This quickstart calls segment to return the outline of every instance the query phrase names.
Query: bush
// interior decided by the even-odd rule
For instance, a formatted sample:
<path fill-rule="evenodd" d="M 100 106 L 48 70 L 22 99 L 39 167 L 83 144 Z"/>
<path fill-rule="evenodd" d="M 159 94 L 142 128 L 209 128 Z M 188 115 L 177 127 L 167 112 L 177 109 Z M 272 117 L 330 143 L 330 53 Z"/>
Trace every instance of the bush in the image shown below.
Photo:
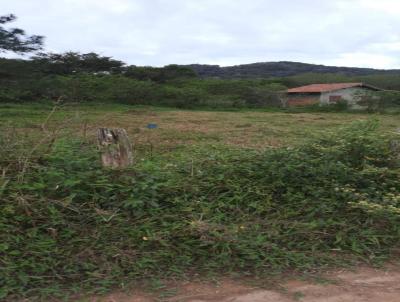
<path fill-rule="evenodd" d="M 23 169 L 18 165 L 9 165 L 15 160 L 11 155 L 1 157 L 1 166 L 10 168 L 0 184 L 0 254 L 2 266 L 0 273 L 1 298 L 14 299 L 18 296 L 54 295 L 63 290 L 80 290 L 86 287 L 106 288 L 122 284 L 128 279 L 175 275 L 193 271 L 235 271 L 258 272 L 290 269 L 307 269 L 359 259 L 370 261 L 383 259 L 400 241 L 400 170 L 392 165 L 395 156 L 389 148 L 388 137 L 378 133 L 375 123 L 357 123 L 337 133 L 329 134 L 303 146 L 271 150 L 261 153 L 253 151 L 200 150 L 192 170 L 184 160 L 173 163 L 145 161 L 134 168 L 122 171 L 105 170 L 100 167 L 96 152 L 91 146 L 77 141 L 59 140 L 49 154 L 31 158 L 29 169 Z"/>
<path fill-rule="evenodd" d="M 74 75 L 57 75 L 41 76 L 36 79 L 20 80 L 15 83 L 6 83 L 0 90 L 0 101 L 7 102 L 35 101 L 44 99 L 55 100 L 62 96 L 64 101 L 77 102 L 119 103 L 137 105 L 155 105 L 182 108 L 188 108 L 211 107 L 215 108 L 238 107 L 255 107 L 276 106 L 280 104 L 277 92 L 282 86 L 274 84 L 267 84 L 261 81 L 219 80 L 177 79 L 168 82 L 162 81 L 160 83 L 148 80 L 139 80 L 122 75 L 90 74 L 81 73 Z"/>
<path fill-rule="evenodd" d="M 73 77 L 67 76 L 56 76 L 46 77 L 40 80 L 37 84 L 37 88 L 41 97 L 53 99 L 63 96 L 66 101 L 77 102 L 106 102 L 136 104 L 149 104 L 156 99 L 156 92 L 157 88 L 155 84 L 148 82 L 139 81 L 116 75 L 96 75 L 82 74 Z"/>

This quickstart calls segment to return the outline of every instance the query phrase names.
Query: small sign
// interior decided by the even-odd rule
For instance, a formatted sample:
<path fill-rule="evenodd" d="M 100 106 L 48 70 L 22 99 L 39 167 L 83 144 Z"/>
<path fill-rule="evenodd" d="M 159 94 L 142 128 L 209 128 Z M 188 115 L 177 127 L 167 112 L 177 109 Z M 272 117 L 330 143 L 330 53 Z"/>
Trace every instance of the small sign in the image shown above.
<path fill-rule="evenodd" d="M 151 123 L 147 125 L 147 128 L 150 129 L 154 129 L 158 128 L 158 125 L 153 123 Z"/>

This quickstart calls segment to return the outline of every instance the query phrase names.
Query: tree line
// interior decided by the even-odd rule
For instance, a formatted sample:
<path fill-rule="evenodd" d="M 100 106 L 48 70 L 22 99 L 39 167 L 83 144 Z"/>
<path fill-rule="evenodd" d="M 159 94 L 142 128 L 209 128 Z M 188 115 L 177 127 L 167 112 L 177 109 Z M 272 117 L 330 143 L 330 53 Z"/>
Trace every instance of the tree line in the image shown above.
<path fill-rule="evenodd" d="M 280 106 L 280 94 L 288 88 L 312 83 L 347 82 L 363 82 L 389 90 L 400 90 L 400 74 L 381 74 L 354 76 L 337 73 L 306 73 L 285 77 L 238 78 L 228 79 L 216 77 L 204 77 L 194 66 L 170 65 L 159 67 L 129 65 L 119 60 L 93 52 L 83 53 L 70 51 L 63 53 L 51 53 L 43 51 L 44 37 L 39 35 L 29 35 L 22 29 L 5 27 L 17 18 L 13 15 L 0 16 L 0 52 L 12 52 L 20 54 L 33 54 L 27 59 L 14 59 L 0 58 L 0 102 L 27 102 L 57 99 L 61 98 L 71 102 L 113 102 L 131 104 L 176 106 L 183 108 L 202 107 L 253 107 Z"/>

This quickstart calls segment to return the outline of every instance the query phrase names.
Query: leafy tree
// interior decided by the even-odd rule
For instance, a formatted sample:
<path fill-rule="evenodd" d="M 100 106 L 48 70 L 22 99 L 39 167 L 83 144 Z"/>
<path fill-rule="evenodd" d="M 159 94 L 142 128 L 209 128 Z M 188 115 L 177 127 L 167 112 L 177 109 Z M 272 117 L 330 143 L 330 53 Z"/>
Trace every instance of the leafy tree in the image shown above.
<path fill-rule="evenodd" d="M 153 67 L 145 67 L 129 66 L 125 72 L 125 76 L 133 78 L 141 81 L 145 80 L 152 81 L 160 83 L 164 83 L 168 81 L 179 79 L 196 78 L 197 76 L 195 72 L 191 68 L 183 66 L 175 65 L 168 65 L 161 68 Z"/>
<path fill-rule="evenodd" d="M 103 56 L 92 52 L 90 53 L 83 54 L 76 52 L 67 52 L 62 54 L 52 53 L 41 53 L 36 56 L 32 57 L 32 60 L 39 70 L 46 74 L 51 74 L 66 75 L 78 73 L 119 73 L 124 65 L 122 61 L 112 59 L 111 57 Z"/>
<path fill-rule="evenodd" d="M 2 25 L 16 20 L 16 16 L 12 14 L 0 16 L 0 52 L 9 51 L 20 53 L 25 53 L 37 51 L 42 49 L 43 41 L 43 36 L 34 35 L 30 36 L 26 35 L 25 31 L 21 29 L 17 28 L 6 29 Z"/>
<path fill-rule="evenodd" d="M 175 64 L 171 64 L 163 67 L 163 80 L 172 80 L 180 78 L 195 78 L 198 76 L 197 75 L 193 69 L 184 66 L 180 66 Z"/>
<path fill-rule="evenodd" d="M 144 67 L 138 66 L 129 66 L 126 70 L 124 74 L 125 76 L 141 81 L 158 81 L 161 77 L 161 75 L 160 68 L 149 67 L 145 66 Z"/>
<path fill-rule="evenodd" d="M 33 65 L 30 61 L 26 60 L 18 59 L 14 59 L 0 58 L 0 84 L 2 80 L 14 80 L 12 81 L 28 78 L 38 78 L 36 73 Z"/>

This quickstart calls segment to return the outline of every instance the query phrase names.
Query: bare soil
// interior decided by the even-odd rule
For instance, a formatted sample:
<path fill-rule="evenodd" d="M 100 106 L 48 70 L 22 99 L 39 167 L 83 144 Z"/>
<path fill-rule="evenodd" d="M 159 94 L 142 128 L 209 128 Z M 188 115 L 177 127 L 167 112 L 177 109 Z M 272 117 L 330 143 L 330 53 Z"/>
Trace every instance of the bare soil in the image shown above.
<path fill-rule="evenodd" d="M 103 297 L 92 298 L 84 301 L 97 302 L 150 302 L 157 301 L 180 302 L 292 302 L 300 301 L 307 302 L 400 302 L 400 265 L 393 265 L 382 269 L 376 269 L 368 267 L 363 267 L 353 271 L 347 270 L 334 271 L 312 279 L 296 278 L 289 280 L 271 283 L 266 281 L 264 287 L 260 281 L 254 282 L 255 286 L 248 280 L 243 281 L 224 279 L 217 282 L 192 282 L 177 284 L 172 288 L 166 288 L 161 292 L 150 294 L 136 288 L 129 293 L 116 293 Z"/>

